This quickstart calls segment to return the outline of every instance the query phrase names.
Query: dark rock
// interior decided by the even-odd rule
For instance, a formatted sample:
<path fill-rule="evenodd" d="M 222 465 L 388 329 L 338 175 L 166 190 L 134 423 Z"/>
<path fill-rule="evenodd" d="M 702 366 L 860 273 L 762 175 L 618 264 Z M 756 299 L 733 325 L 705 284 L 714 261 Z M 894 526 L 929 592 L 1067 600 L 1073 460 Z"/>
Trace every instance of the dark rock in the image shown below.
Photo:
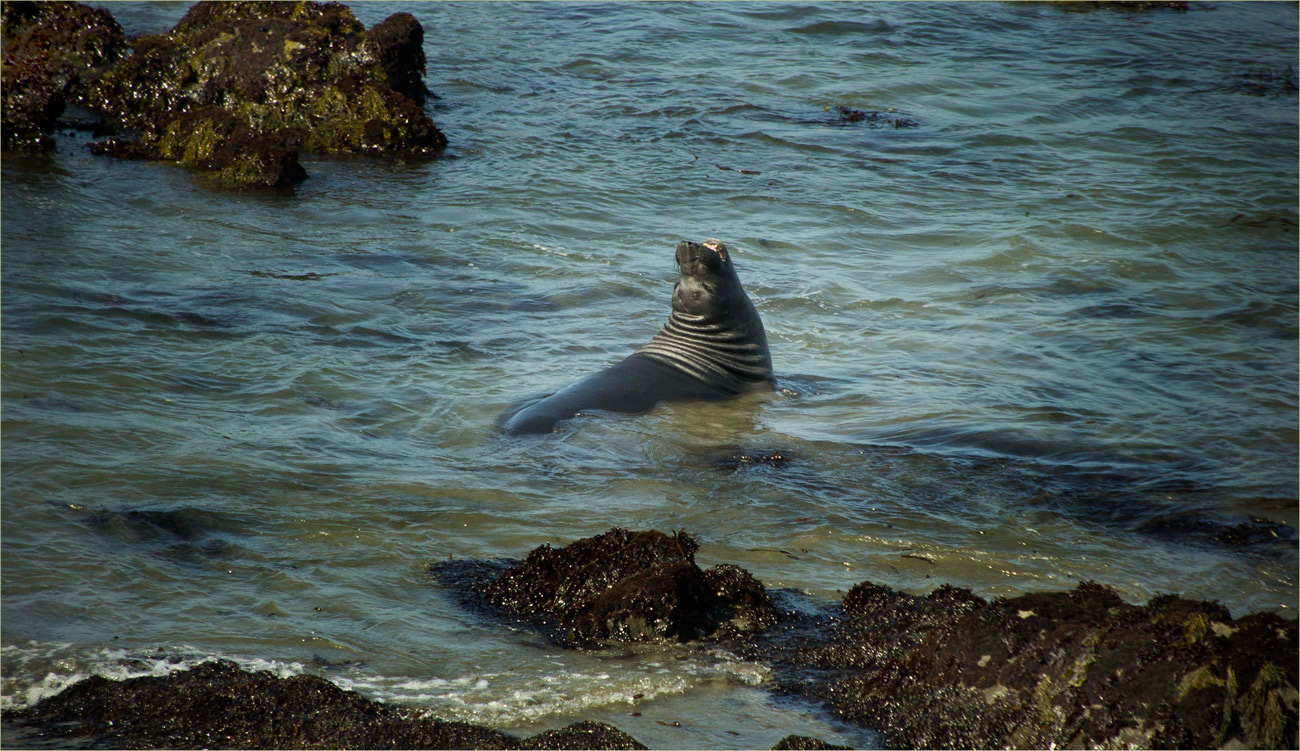
<path fill-rule="evenodd" d="M 3 59 L 0 63 L 0 131 L 3 148 L 46 148 L 52 143 L 45 135 L 51 131 L 68 103 L 80 101 L 83 91 L 94 83 L 102 71 L 125 53 L 126 45 L 122 29 L 107 11 L 69 2 L 5 2 L 0 7 L 5 45 Z"/>
<path fill-rule="evenodd" d="M 78 29 L 95 28 L 58 45 L 79 52 L 6 57 L 5 101 L 15 140 L 50 128 L 70 93 L 119 135 L 91 146 L 94 152 L 124 158 L 170 161 L 237 185 L 284 186 L 306 177 L 297 157 L 300 148 L 320 153 L 366 153 L 421 157 L 435 156 L 447 143 L 421 106 L 425 98 L 423 28 L 410 13 L 398 13 L 367 31 L 346 6 L 335 3 L 202 2 L 193 6 L 169 34 L 135 37 L 130 55 L 122 57 L 121 31 L 108 13 L 69 3 L 42 4 L 57 8 L 5 12 L 14 16 L 19 51 L 42 48 L 30 40 Z M 83 15 L 116 29 L 116 38 L 80 19 Z"/>
<path fill-rule="evenodd" d="M 166 131 L 141 141 L 125 141 L 115 138 L 90 144 L 92 152 L 121 158 L 171 161 L 185 167 L 213 172 L 221 179 L 231 184 L 276 187 L 288 186 L 305 178 L 307 174 L 299 162 L 297 149 L 283 130 L 267 134 L 257 132 L 239 120 L 228 111 L 213 104 L 180 113 L 169 125 Z"/>
<path fill-rule="evenodd" d="M 1089 581 L 1070 591 L 1042 592 L 986 601 L 967 590 L 944 585 L 922 598 L 865 581 L 851 589 L 837 608 L 826 608 L 790 592 L 775 592 L 780 614 L 760 582 L 738 567 L 723 565 L 702 573 L 693 566 L 696 542 L 690 535 L 616 530 L 557 549 L 536 548 L 523 563 L 499 573 L 497 564 L 448 563 L 443 582 L 484 592 L 499 609 L 553 627 L 565 642 L 581 644 L 597 639 L 708 638 L 747 659 L 766 661 L 773 669 L 773 690 L 817 701 L 845 720 L 879 731 L 890 747 L 1245 747 L 1293 748 L 1297 741 L 1297 673 L 1300 668 L 1297 622 L 1264 612 L 1235 619 L 1219 604 L 1161 595 L 1143 607 L 1126 603 L 1113 590 Z M 718 628 L 721 602 L 731 627 Z M 807 741 L 793 737 L 784 748 Z"/>
<path fill-rule="evenodd" d="M 1215 748 L 1234 743 L 1267 748 L 1294 747 L 1296 740 L 1297 621 L 1256 613 L 1234 621 L 1222 606 L 1165 595 L 1144 606 L 1129 605 L 1107 588 L 1088 582 L 1069 592 L 1037 593 L 986 602 L 965 590 L 943 587 L 926 597 L 915 597 L 864 582 L 844 597 L 842 621 L 827 636 L 811 637 L 803 645 L 780 657 L 783 689 L 819 700 L 842 717 L 881 731 L 891 745 L 906 747 L 1075 747 L 1102 746 Z"/>
<path fill-rule="evenodd" d="M 544 625 L 561 642 L 581 644 L 610 639 L 641 641 L 662 639 L 688 641 L 709 636 L 723 627 L 740 632 L 763 629 L 777 618 L 761 584 L 738 567 L 720 567 L 705 573 L 693 562 L 698 543 L 684 532 L 669 536 L 657 531 L 635 532 L 615 528 L 600 536 L 579 540 L 560 550 L 546 545 L 533 550 L 522 564 L 501 574 L 482 590 L 490 604 Z"/>
<path fill-rule="evenodd" d="M 611 726 L 591 721 L 582 721 L 557 730 L 545 731 L 522 741 L 520 747 L 528 749 L 645 749 L 646 747 L 627 734 Z"/>
<path fill-rule="evenodd" d="M 377 59 L 385 72 L 389 87 L 421 105 L 425 102 L 427 90 L 423 81 L 426 63 L 423 47 L 424 38 L 423 27 L 410 13 L 398 12 L 371 28 L 366 34 L 363 48 Z"/>
<path fill-rule="evenodd" d="M 128 748 L 330 748 L 557 749 L 635 749 L 646 748 L 618 729 L 587 721 L 522 740 L 481 726 L 426 717 L 411 709 L 377 703 L 314 676 L 277 677 L 266 671 L 250 672 L 220 660 L 162 677 L 145 677 L 116 681 L 97 676 L 83 680 L 27 709 L 6 713 L 4 719 L 40 729 L 43 738 L 92 738 L 97 746 Z"/>

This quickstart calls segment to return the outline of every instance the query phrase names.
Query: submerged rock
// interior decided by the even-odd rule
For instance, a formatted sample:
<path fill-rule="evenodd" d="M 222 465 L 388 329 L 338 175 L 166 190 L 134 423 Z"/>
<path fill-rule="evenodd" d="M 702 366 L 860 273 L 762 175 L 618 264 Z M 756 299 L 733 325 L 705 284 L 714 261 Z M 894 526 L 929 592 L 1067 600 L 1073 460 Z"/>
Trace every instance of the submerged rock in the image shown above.
<path fill-rule="evenodd" d="M 670 536 L 657 531 L 636 532 L 615 528 L 600 536 L 579 540 L 559 550 L 547 545 L 534 549 L 522 563 L 500 574 L 481 590 L 492 605 L 545 626 L 562 642 L 580 644 L 613 639 L 631 641 L 665 640 L 690 641 L 712 635 L 725 627 L 727 632 L 761 631 L 777 619 L 763 586 L 745 570 L 725 564 L 703 572 L 693 561 L 699 543 L 683 532 Z"/>
<path fill-rule="evenodd" d="M 143 677 L 118 681 L 96 676 L 82 681 L 26 709 L 7 713 L 5 719 L 41 728 L 44 740 L 90 738 L 100 747 L 141 748 L 288 748 L 643 749 L 643 745 L 617 729 L 596 722 L 582 722 L 522 740 L 482 726 L 425 717 L 415 709 L 378 703 L 314 676 L 277 677 L 266 671 L 251 672 L 220 660 L 162 677 Z"/>
<path fill-rule="evenodd" d="M 225 182 L 243 185 L 287 185 L 306 177 L 297 157 L 300 149 L 321 153 L 366 153 L 429 157 L 441 150 L 447 141 L 421 107 L 425 98 L 423 28 L 410 13 L 397 13 L 367 31 L 346 6 L 337 3 L 201 2 L 194 5 L 168 34 L 134 38 L 129 56 L 123 56 L 120 38 L 99 57 L 74 57 L 59 68 L 80 81 L 76 101 L 102 116 L 105 124 L 123 135 L 92 145 L 94 152 L 118 157 L 170 161 L 188 168 L 212 172 Z M 35 3 L 15 17 L 29 19 L 27 35 L 66 33 L 72 19 L 92 11 L 75 3 Z M 35 111 L 44 88 L 16 84 L 14 98 Z M 48 130 L 62 105 L 52 99 L 27 128 Z M 116 26 L 106 11 L 95 12 Z M 21 76 L 26 68 L 14 67 L 14 76 Z"/>

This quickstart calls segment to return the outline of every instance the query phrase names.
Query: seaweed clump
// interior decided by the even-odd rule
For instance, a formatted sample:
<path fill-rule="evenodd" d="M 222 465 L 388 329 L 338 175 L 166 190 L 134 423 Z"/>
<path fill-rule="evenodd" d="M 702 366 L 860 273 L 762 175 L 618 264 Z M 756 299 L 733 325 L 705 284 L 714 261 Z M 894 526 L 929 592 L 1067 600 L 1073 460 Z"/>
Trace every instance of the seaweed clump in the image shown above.
<path fill-rule="evenodd" d="M 336 3 L 201 2 L 194 5 L 168 34 L 140 36 L 130 41 L 131 51 L 97 70 L 78 91 L 78 102 L 101 116 L 105 125 L 121 135 L 91 145 L 94 152 L 124 158 L 160 160 L 214 173 L 225 182 L 243 185 L 289 185 L 307 176 L 298 161 L 299 149 L 326 154 L 357 153 L 431 157 L 446 146 L 446 139 L 425 112 L 423 28 L 411 14 L 400 11 L 367 31 L 347 6 Z M 63 15 L 86 8 L 75 3 L 33 3 L 36 10 L 24 13 L 40 27 L 61 28 Z"/>

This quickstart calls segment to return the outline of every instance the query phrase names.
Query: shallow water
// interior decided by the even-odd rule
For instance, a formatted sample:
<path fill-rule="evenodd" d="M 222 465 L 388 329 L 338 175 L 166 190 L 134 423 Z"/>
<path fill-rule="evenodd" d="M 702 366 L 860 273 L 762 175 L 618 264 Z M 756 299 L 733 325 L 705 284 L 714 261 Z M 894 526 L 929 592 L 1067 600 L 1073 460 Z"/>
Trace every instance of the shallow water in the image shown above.
<path fill-rule="evenodd" d="M 696 532 L 702 564 L 739 563 L 770 586 L 795 588 L 827 602 L 863 579 L 922 594 L 947 581 L 989 597 L 1101 581 L 1136 603 L 1162 592 L 1221 601 L 1233 611 L 1295 612 L 1297 499 L 1297 129 L 1295 4 L 1226 2 L 1179 13 L 1070 12 L 1022 4 L 400 4 L 424 23 L 432 114 L 452 146 L 434 163 L 307 159 L 310 178 L 290 194 L 219 190 L 174 167 L 93 158 L 72 134 L 48 157 L 3 157 L 3 706 L 23 705 L 91 672 L 124 675 L 166 671 L 217 655 L 284 672 L 317 672 L 350 689 L 522 734 L 587 718 L 609 721 L 653 747 L 767 748 L 789 732 L 869 746 L 875 736 L 766 694 L 764 669 L 709 650 L 656 647 L 573 653 L 460 610 L 425 570 L 442 559 L 513 557 L 619 526 Z M 559 388 L 644 344 L 667 317 L 678 239 L 725 239 L 766 325 L 781 389 L 726 404 L 670 405 L 645 416 L 587 415 L 548 437 L 505 438 L 493 420 L 513 400 Z M 185 4 L 110 5 L 130 34 L 167 30 Z M 1215 541 L 1219 532 L 1252 517 L 1281 523 L 1282 541 L 1241 547 Z M 774 466 L 727 462 L 738 453 L 767 450 L 794 457 Z M 378 2 L 354 8 L 368 26 L 398 8 Z M 842 123 L 838 106 L 884 114 Z"/>

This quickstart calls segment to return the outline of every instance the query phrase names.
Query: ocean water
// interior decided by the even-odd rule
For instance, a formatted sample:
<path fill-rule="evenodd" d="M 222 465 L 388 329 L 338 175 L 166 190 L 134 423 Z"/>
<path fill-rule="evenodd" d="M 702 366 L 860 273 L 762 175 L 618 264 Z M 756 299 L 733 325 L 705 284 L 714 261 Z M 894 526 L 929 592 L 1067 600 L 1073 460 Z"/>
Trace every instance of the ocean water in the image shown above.
<path fill-rule="evenodd" d="M 283 673 L 315 673 L 367 695 L 522 734 L 589 718 L 609 722 L 656 748 L 767 748 L 789 732 L 868 747 L 876 736 L 765 692 L 766 670 L 712 649 L 658 646 L 562 652 L 533 634 L 463 612 L 425 571 L 436 560 L 512 558 L 619 526 L 695 532 L 701 564 L 738 563 L 768 584 L 830 603 L 863 579 L 922 594 L 946 582 L 988 597 L 1102 582 L 1136 603 L 1165 592 L 1295 616 L 1297 588 L 1297 103 L 1295 3 L 1198 3 L 1187 13 L 1070 12 L 1037 3 L 471 3 L 357 4 L 367 26 L 402 9 L 425 27 L 431 114 L 452 145 L 436 162 L 305 158 L 310 177 L 292 192 L 226 191 L 174 167 L 90 156 L 84 135 L 64 134 L 46 158 L 5 153 L 2 168 L 1 707 L 22 706 L 89 674 L 154 675 L 218 657 Z M 780 389 L 723 404 L 671 404 L 643 416 L 584 415 L 549 436 L 503 437 L 493 421 L 512 401 L 559 388 L 627 355 L 667 319 L 677 240 L 724 239 L 766 326 Z M 130 34 L 164 32 L 186 11 L 185 3 L 108 5 Z M 792 457 L 779 465 L 728 461 L 761 450 Z M 1217 539 L 1235 527 L 1264 540 L 1244 547 Z"/>

